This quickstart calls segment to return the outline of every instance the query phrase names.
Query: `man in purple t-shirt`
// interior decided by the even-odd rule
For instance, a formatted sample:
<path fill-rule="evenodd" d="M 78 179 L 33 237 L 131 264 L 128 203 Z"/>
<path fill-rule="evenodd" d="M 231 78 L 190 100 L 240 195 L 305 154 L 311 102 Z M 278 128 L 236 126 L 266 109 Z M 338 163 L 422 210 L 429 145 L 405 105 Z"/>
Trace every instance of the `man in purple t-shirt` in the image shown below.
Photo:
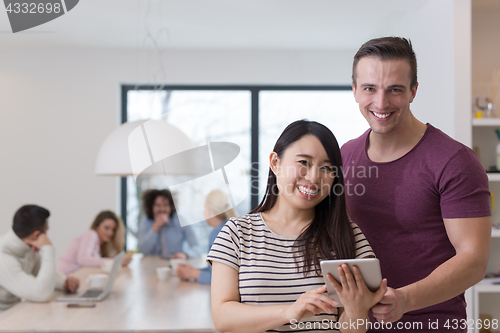
<path fill-rule="evenodd" d="M 467 332 L 464 291 L 484 278 L 488 260 L 491 229 L 488 182 L 485 172 L 473 151 L 432 126 L 416 119 L 409 108 L 417 92 L 416 58 L 410 42 L 404 38 L 386 37 L 367 41 L 354 56 L 352 80 L 353 95 L 371 128 L 361 136 L 345 144 L 342 148 L 347 203 L 350 216 L 361 228 L 381 263 L 383 277 L 388 279 L 389 288 L 381 302 L 372 308 L 373 317 L 380 322 L 393 323 L 385 326 L 372 326 L 377 333 L 404 329 L 417 332 Z"/>

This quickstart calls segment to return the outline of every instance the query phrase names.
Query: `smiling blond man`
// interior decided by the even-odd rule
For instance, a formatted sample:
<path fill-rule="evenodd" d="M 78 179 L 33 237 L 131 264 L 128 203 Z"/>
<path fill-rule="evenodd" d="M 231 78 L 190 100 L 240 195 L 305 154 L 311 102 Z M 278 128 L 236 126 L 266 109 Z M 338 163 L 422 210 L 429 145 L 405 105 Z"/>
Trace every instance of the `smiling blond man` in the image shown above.
<path fill-rule="evenodd" d="M 387 332 L 405 328 L 409 331 L 428 332 L 467 332 L 463 322 L 466 318 L 464 291 L 481 280 L 485 273 L 488 261 L 491 229 L 488 182 L 485 172 L 473 151 L 431 125 L 420 122 L 409 109 L 418 89 L 416 56 L 408 39 L 396 37 L 372 39 L 360 47 L 354 58 L 352 84 L 355 100 L 371 128 L 362 135 L 342 146 L 343 164 L 352 167 L 377 168 L 376 177 L 357 177 L 354 173 L 345 173 L 346 186 L 364 186 L 363 195 L 351 194 L 346 197 L 350 216 L 362 229 L 381 263 L 383 277 L 388 279 L 388 290 L 381 302 L 372 308 L 373 317 L 380 322 L 392 322 L 392 330 L 382 329 L 372 331 Z"/>

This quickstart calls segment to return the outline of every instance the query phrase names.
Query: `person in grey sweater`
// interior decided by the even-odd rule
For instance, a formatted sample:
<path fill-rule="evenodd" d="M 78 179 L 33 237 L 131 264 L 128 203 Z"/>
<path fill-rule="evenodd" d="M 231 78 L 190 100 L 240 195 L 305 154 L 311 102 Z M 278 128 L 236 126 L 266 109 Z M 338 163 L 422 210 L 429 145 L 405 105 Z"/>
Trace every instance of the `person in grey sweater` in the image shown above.
<path fill-rule="evenodd" d="M 15 213 L 12 228 L 5 234 L 0 237 L 0 311 L 5 310 L 24 299 L 28 301 L 39 302 L 45 302 L 51 299 L 55 288 L 62 289 L 73 293 L 79 288 L 79 280 L 72 276 L 67 277 L 56 271 L 55 251 L 50 240 L 47 236 L 49 211 L 44 208 L 34 205 L 25 205 Z"/>

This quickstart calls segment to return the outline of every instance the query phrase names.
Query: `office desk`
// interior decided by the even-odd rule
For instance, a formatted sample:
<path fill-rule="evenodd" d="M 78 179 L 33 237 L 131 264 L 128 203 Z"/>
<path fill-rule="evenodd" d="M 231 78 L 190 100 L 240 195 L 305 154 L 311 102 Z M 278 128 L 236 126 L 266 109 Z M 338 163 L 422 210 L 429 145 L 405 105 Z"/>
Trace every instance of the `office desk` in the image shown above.
<path fill-rule="evenodd" d="M 63 292 L 55 292 L 53 301 L 46 303 L 22 302 L 0 314 L 0 332 L 32 332 L 36 331 L 55 332 L 160 332 L 216 332 L 212 320 L 210 304 L 210 286 L 189 282 L 183 282 L 173 276 L 164 281 L 158 281 L 156 274 L 156 267 L 167 265 L 168 261 L 155 257 L 144 257 L 135 254 L 129 267 L 122 268 L 115 282 L 112 293 L 103 301 L 97 302 L 95 308 L 67 308 L 66 303 L 54 301 Z M 90 274 L 103 272 L 98 268 L 85 267 L 71 275 L 80 278 L 81 286 L 79 292 L 86 289 L 85 284 L 86 277 Z"/>

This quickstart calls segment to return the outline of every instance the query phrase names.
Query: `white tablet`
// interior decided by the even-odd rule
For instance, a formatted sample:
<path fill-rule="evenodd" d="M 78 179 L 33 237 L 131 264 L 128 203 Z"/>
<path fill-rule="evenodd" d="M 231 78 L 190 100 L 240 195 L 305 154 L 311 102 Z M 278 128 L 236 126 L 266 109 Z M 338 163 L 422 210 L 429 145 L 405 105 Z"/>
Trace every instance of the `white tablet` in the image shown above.
<path fill-rule="evenodd" d="M 333 286 L 327 278 L 327 274 L 330 273 L 340 284 L 340 280 L 337 268 L 340 265 L 346 263 L 350 268 L 352 273 L 353 265 L 356 265 L 360 271 L 367 287 L 372 291 L 376 291 L 380 286 L 382 279 L 379 260 L 376 258 L 368 258 L 364 259 L 354 259 L 332 260 L 325 260 L 320 262 L 323 275 L 329 297 L 335 300 L 339 303 L 339 307 L 343 306 Z"/>

